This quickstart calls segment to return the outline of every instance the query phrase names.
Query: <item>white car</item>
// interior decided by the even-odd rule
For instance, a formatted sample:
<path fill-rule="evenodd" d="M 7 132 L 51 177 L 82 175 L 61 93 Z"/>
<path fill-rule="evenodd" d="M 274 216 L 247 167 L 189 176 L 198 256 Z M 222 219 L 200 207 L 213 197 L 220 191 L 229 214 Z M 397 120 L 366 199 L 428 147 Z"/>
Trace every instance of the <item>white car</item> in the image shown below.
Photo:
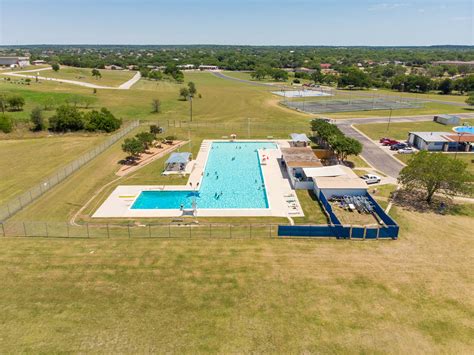
<path fill-rule="evenodd" d="M 414 149 L 410 147 L 406 147 L 406 148 L 399 149 L 397 152 L 401 154 L 411 154 L 415 152 L 415 150 Z"/>
<path fill-rule="evenodd" d="M 381 179 L 379 176 L 372 174 L 367 174 L 360 177 L 367 183 L 365 184 L 373 184 L 378 183 L 382 180 Z"/>

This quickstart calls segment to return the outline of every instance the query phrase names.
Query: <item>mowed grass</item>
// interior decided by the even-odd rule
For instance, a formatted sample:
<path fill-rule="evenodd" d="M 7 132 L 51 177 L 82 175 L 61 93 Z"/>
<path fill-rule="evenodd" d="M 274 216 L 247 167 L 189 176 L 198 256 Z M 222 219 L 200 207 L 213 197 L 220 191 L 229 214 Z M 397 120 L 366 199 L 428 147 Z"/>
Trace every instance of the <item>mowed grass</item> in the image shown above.
<path fill-rule="evenodd" d="M 3 169 L 0 169 L 0 204 L 6 202 L 11 198 L 20 194 L 52 174 L 59 168 L 66 165 L 84 153 L 103 140 L 103 136 L 97 135 L 86 136 L 72 135 L 52 137 L 33 139 L 11 140 L 0 140 L 0 165 Z"/>
<path fill-rule="evenodd" d="M 409 132 L 421 132 L 425 131 L 448 132 L 455 134 L 451 129 L 455 126 L 444 125 L 431 121 L 425 121 L 421 122 L 390 123 L 389 127 L 387 123 L 359 124 L 353 125 L 373 140 L 378 140 L 382 137 L 388 137 L 399 140 L 407 140 Z M 468 124 L 474 124 L 474 119 L 462 119 L 461 124 L 465 123 Z"/>
<path fill-rule="evenodd" d="M 456 159 L 464 161 L 467 165 L 467 169 L 472 173 L 474 174 L 474 154 L 472 153 L 461 153 L 461 152 L 456 155 L 453 153 L 449 153 L 449 156 L 453 158 L 456 156 Z M 411 156 L 406 154 L 396 154 L 395 157 L 400 160 L 406 164 L 410 160 Z"/>
<path fill-rule="evenodd" d="M 117 87 L 130 79 L 135 75 L 136 71 L 120 70 L 112 70 L 98 69 L 102 76 L 103 77 L 97 79 L 92 76 L 92 68 L 80 68 L 61 66 L 60 70 L 56 72 L 52 70 L 48 70 L 40 71 L 40 76 L 50 78 L 71 80 L 105 86 Z M 30 75 L 35 75 L 35 73 L 30 73 Z"/>
<path fill-rule="evenodd" d="M 0 269 L 0 311 L 1 352 L 74 352 L 275 353 L 409 353 L 414 350 L 424 353 L 469 353 L 473 346 L 474 311 L 472 273 L 472 242 L 466 231 L 472 224 L 470 218 L 412 213 L 396 210 L 397 220 L 403 225 L 399 241 L 360 242 L 331 240 L 221 239 L 131 239 L 90 240 L 1 238 Z"/>

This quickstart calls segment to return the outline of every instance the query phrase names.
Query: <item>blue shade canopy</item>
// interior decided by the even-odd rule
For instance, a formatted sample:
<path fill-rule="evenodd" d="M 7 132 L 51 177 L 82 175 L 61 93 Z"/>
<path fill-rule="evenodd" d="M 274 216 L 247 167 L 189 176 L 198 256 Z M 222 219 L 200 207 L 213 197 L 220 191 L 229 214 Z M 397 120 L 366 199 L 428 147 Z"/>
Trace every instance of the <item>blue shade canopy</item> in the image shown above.
<path fill-rule="evenodd" d="M 191 153 L 187 152 L 178 152 L 176 153 L 172 153 L 166 162 L 166 164 L 179 163 L 183 163 L 185 164 L 189 162 L 189 158 L 191 157 Z"/>

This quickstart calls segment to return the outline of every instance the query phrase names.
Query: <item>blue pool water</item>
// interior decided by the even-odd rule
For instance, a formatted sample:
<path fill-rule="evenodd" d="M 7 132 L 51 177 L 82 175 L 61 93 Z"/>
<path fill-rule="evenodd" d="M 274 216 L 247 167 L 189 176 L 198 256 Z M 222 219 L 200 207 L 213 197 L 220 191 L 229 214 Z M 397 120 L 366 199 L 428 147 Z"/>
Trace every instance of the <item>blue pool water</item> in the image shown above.
<path fill-rule="evenodd" d="M 187 209 L 192 208 L 195 199 L 197 209 L 231 209 L 254 208 L 268 208 L 268 202 L 257 151 L 259 149 L 276 149 L 277 145 L 271 142 L 213 142 L 205 168 L 201 185 L 197 191 L 143 191 L 131 207 L 133 209 L 178 209 L 182 206 Z"/>
<path fill-rule="evenodd" d="M 465 133 L 474 134 L 474 126 L 460 126 L 453 128 L 453 130 L 458 133 Z"/>

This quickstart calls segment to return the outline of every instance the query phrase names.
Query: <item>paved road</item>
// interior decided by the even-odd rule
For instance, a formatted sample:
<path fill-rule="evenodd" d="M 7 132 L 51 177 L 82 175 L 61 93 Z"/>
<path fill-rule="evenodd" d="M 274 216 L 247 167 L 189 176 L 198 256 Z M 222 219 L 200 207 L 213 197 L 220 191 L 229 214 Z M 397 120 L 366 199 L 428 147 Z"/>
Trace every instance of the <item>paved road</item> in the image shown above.
<path fill-rule="evenodd" d="M 377 117 L 375 118 L 363 118 L 345 119 L 337 120 L 335 123 L 340 129 L 343 132 L 348 136 L 358 140 L 363 144 L 363 151 L 361 156 L 369 162 L 373 167 L 389 176 L 396 178 L 404 165 L 385 151 L 373 141 L 352 127 L 353 124 L 382 123 L 387 123 L 387 118 Z M 423 116 L 393 117 L 392 116 L 391 123 L 404 122 L 410 122 L 433 121 L 433 115 L 421 115 Z M 464 118 L 470 118 L 474 117 L 474 114 L 461 114 L 460 116 Z"/>

